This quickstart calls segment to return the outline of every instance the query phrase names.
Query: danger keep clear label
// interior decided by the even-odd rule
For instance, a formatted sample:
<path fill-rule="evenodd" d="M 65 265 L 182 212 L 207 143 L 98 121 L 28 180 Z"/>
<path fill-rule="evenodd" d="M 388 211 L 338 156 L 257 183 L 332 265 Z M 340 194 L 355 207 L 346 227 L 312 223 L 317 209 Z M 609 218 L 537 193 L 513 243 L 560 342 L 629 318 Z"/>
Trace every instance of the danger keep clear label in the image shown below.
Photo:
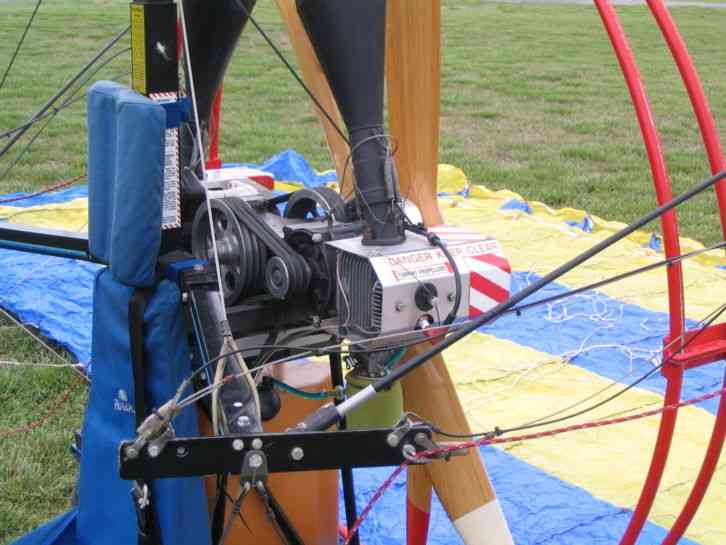
<path fill-rule="evenodd" d="M 397 255 L 372 258 L 375 268 L 380 276 L 386 276 L 385 280 L 391 281 L 396 283 L 410 280 L 411 278 L 424 279 L 450 273 L 452 269 L 448 259 L 441 250 L 433 248 L 429 250 L 421 250 Z M 475 242 L 448 245 L 447 248 L 454 259 L 471 257 L 500 252 L 500 246 L 496 240 L 484 240 Z"/>

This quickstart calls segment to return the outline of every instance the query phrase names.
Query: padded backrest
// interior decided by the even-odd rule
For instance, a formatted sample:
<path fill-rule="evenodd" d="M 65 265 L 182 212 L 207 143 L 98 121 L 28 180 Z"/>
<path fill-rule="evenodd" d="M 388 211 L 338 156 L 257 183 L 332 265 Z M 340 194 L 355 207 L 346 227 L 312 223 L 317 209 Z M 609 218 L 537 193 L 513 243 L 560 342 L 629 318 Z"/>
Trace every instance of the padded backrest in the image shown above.
<path fill-rule="evenodd" d="M 161 242 L 161 229 L 166 113 L 162 106 L 120 84 L 108 81 L 102 81 L 93 85 L 88 94 L 89 245 L 92 254 L 108 265 L 116 281 L 135 287 L 149 287 L 155 283 L 155 269 Z"/>

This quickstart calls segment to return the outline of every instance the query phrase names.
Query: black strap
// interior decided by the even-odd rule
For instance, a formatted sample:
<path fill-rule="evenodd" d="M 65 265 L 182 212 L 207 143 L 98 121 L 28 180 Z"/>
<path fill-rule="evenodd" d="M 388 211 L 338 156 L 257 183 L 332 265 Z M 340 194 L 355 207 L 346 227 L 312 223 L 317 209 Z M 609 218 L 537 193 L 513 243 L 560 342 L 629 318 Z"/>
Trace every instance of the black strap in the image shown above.
<path fill-rule="evenodd" d="M 144 314 L 148 303 L 153 293 L 153 289 L 143 288 L 136 288 L 129 301 L 128 312 L 128 321 L 131 359 L 133 375 L 135 408 L 135 418 L 137 427 L 143 422 L 147 415 L 145 378 L 146 374 L 146 365 L 144 335 Z M 132 495 L 137 515 L 138 529 L 138 545 L 161 545 L 160 533 L 157 525 L 151 491 L 151 483 L 139 479 L 133 484 Z"/>
<path fill-rule="evenodd" d="M 213 545 L 219 543 L 224 530 L 226 514 L 227 492 L 226 494 L 228 475 L 226 474 L 221 474 L 217 476 L 217 495 L 212 517 L 211 532 Z"/>

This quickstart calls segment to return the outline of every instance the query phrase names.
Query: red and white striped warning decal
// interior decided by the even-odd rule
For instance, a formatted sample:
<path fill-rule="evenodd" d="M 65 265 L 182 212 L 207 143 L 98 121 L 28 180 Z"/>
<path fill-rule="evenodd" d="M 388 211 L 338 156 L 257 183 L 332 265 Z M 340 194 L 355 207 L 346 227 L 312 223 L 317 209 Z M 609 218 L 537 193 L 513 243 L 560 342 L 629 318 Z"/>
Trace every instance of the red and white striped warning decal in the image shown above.
<path fill-rule="evenodd" d="M 481 234 L 458 227 L 443 225 L 429 229 L 435 233 L 445 242 L 450 252 L 455 259 L 463 258 L 467 265 L 470 273 L 469 316 L 473 318 L 485 312 L 508 298 L 510 294 L 511 278 L 511 267 L 502 252 L 501 247 L 496 239 L 488 238 Z"/>

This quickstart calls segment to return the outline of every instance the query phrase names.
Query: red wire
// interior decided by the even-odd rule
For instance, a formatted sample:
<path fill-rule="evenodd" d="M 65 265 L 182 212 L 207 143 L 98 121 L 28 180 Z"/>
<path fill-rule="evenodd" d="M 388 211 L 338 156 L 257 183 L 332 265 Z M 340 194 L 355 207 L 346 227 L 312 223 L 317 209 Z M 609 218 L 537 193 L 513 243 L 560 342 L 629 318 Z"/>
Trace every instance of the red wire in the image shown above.
<path fill-rule="evenodd" d="M 68 401 L 73 393 L 82 382 L 78 381 L 71 384 L 60 399 L 40 418 L 25 425 L 18 427 L 4 430 L 0 430 L 0 440 L 15 435 L 28 432 L 43 425 L 60 411 L 60 410 Z"/>
<path fill-rule="evenodd" d="M 9 198 L 4 199 L 0 199 L 0 205 L 32 198 L 37 196 L 55 191 L 72 185 L 85 178 L 86 177 L 85 173 L 66 180 L 62 180 L 52 185 L 32 193 Z"/>
<path fill-rule="evenodd" d="M 596 428 L 619 424 L 644 418 L 670 411 L 676 411 L 683 407 L 696 404 L 726 394 L 726 388 L 722 388 L 689 400 L 683 401 L 631 415 L 593 421 L 532 433 L 515 436 L 494 438 L 486 437 L 480 439 L 451 444 L 447 446 L 428 450 L 417 453 L 411 461 L 407 460 L 396 469 L 378 488 L 350 530 L 344 545 L 348 545 L 364 520 L 378 501 L 398 476 L 414 459 L 423 458 L 450 453 L 486 445 L 500 444 L 525 441 L 549 437 L 580 430 Z"/>

